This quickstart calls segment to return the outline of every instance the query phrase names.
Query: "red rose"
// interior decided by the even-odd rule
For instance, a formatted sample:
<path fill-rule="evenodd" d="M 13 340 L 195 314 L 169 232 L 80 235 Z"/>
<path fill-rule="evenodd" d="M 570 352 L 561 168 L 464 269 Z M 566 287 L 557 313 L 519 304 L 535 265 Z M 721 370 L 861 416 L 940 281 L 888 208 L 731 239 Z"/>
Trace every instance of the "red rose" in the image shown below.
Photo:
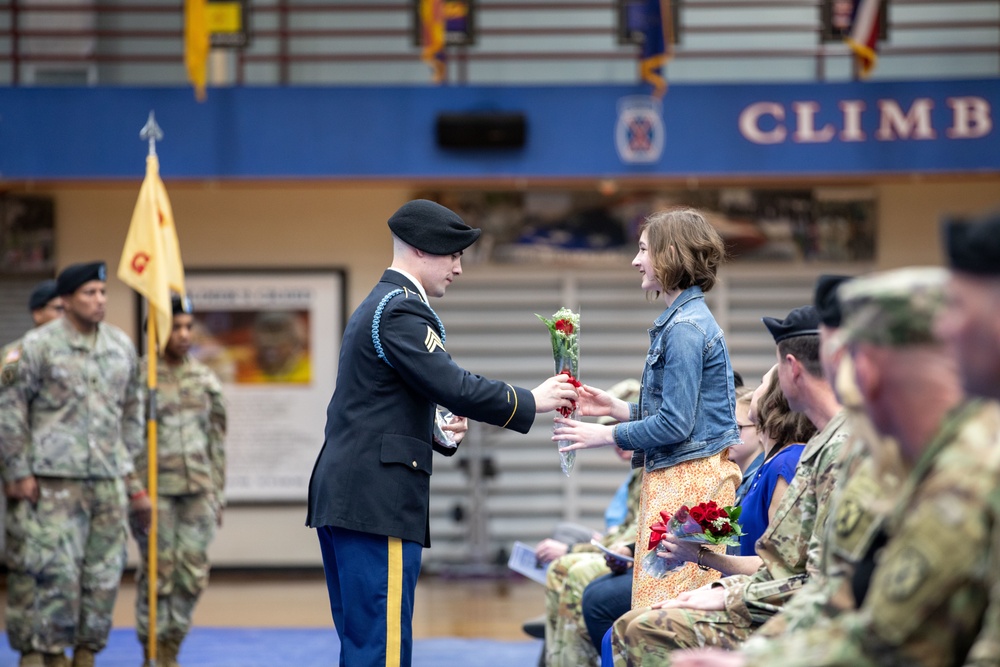
<path fill-rule="evenodd" d="M 704 505 L 709 508 L 717 509 L 718 507 L 715 501 L 710 501 Z"/>
<path fill-rule="evenodd" d="M 564 319 L 560 319 L 556 321 L 554 326 L 556 331 L 558 331 L 568 335 L 572 334 L 574 330 L 573 324 L 569 321 Z"/>
<path fill-rule="evenodd" d="M 689 513 L 690 517 L 700 524 L 704 521 L 706 517 L 704 510 L 700 507 L 693 507 Z"/>
<path fill-rule="evenodd" d="M 715 508 L 709 508 L 706 512 L 706 518 L 710 521 L 714 521 L 720 517 L 719 511 Z"/>
<path fill-rule="evenodd" d="M 731 524 L 727 521 L 723 521 L 720 526 L 713 529 L 714 534 L 719 537 L 723 537 L 728 535 L 732 533 L 732 528 Z"/>

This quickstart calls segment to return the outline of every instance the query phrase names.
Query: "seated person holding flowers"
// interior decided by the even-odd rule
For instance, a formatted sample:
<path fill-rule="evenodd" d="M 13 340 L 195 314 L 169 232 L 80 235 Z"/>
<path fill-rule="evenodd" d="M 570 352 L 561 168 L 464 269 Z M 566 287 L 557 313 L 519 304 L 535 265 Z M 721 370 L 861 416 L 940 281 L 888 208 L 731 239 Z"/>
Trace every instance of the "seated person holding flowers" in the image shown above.
<path fill-rule="evenodd" d="M 789 485 L 804 447 L 804 443 L 815 434 L 816 428 L 803 414 L 792 412 L 783 394 L 775 372 L 776 365 L 766 373 L 752 397 L 748 419 L 755 425 L 764 448 L 765 461 L 758 470 L 740 505 L 739 525 L 741 529 L 739 555 L 719 554 L 691 541 L 681 540 L 667 533 L 662 539 L 659 556 L 672 565 L 682 562 L 695 562 L 701 566 L 717 570 L 724 575 L 755 573 L 763 561 L 756 555 L 755 544 L 766 529 Z"/>

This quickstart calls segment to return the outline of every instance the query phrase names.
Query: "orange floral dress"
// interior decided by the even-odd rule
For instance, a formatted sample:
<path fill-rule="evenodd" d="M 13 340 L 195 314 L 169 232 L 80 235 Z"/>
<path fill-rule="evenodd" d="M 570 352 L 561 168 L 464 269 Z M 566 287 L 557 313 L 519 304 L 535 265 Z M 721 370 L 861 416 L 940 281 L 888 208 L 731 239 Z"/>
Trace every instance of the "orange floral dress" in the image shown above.
<path fill-rule="evenodd" d="M 720 506 L 729 506 L 734 503 L 736 490 L 742 478 L 740 467 L 727 459 L 724 450 L 722 453 L 650 472 L 643 473 L 639 515 L 639 523 L 633 572 L 632 609 L 647 607 L 656 602 L 675 597 L 682 592 L 698 588 L 720 577 L 720 573 L 713 570 L 703 571 L 694 563 L 688 563 L 670 572 L 662 579 L 644 572 L 642 560 L 646 555 L 652 524 L 660 520 L 660 510 L 672 513 L 682 505 L 692 505 L 713 500 Z M 724 554 L 725 546 L 708 547 Z"/>

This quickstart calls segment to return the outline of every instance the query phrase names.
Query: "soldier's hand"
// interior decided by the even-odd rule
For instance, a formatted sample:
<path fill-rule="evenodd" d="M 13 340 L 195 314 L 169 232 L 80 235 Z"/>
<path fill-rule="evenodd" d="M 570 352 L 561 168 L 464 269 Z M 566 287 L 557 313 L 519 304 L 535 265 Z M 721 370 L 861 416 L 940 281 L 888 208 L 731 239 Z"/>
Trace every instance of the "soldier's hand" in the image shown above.
<path fill-rule="evenodd" d="M 129 512 L 132 524 L 136 530 L 140 531 L 144 534 L 148 532 L 151 521 L 152 505 L 147 493 L 143 493 L 131 497 L 129 501 Z"/>
<path fill-rule="evenodd" d="M 462 417 L 455 415 L 450 422 L 442 426 L 443 431 L 451 432 L 454 440 L 456 444 L 461 443 L 467 432 L 469 427 L 469 423 L 467 417 Z"/>
<path fill-rule="evenodd" d="M 659 602 L 652 605 L 652 609 L 660 609 L 679 608 L 706 611 L 725 611 L 725 588 L 705 586 L 694 590 L 682 593 L 675 598 Z"/>
<path fill-rule="evenodd" d="M 30 475 L 12 482 L 5 483 L 4 487 L 5 495 L 13 500 L 27 500 L 33 504 L 38 502 L 39 490 L 37 480 L 34 476 Z"/>
<path fill-rule="evenodd" d="M 536 413 L 545 413 L 561 408 L 572 409 L 577 398 L 577 388 L 569 382 L 569 375 L 561 374 L 550 378 L 530 391 L 535 399 Z"/>
<path fill-rule="evenodd" d="M 536 546 L 535 551 L 536 558 L 543 563 L 547 563 L 567 554 L 569 549 L 567 544 L 551 538 L 546 538 Z"/>
<path fill-rule="evenodd" d="M 701 648 L 674 652 L 670 655 L 673 667 L 743 667 L 745 660 L 742 653 L 714 648 Z"/>

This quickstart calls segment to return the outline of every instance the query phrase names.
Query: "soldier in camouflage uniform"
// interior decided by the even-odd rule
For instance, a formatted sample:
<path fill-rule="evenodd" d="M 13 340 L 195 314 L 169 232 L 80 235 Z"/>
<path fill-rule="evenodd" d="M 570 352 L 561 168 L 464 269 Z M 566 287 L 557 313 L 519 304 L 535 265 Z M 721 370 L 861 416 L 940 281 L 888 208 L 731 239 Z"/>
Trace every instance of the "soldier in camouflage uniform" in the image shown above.
<path fill-rule="evenodd" d="M 64 650 L 73 647 L 73 667 L 89 667 L 108 640 L 114 604 L 125 560 L 127 490 L 136 516 L 148 522 L 150 503 L 134 470 L 133 457 L 142 447 L 142 407 L 136 355 L 131 340 L 120 330 L 104 323 L 106 267 L 102 262 L 68 266 L 57 278 L 57 291 L 63 298 L 66 315 L 26 334 L 15 373 L 5 369 L 0 431 L 5 487 L 12 502 L 7 520 L 8 609 L 7 629 L 10 645 L 21 654 L 21 667 L 65 665 Z"/>
<path fill-rule="evenodd" d="M 853 364 L 845 353 L 840 330 L 842 315 L 836 289 L 850 279 L 846 276 L 825 276 L 818 278 L 814 302 L 820 315 L 820 328 L 827 347 L 823 356 L 825 376 L 837 378 L 834 388 L 847 413 L 852 439 L 842 450 L 844 459 L 832 499 L 831 516 L 823 532 L 820 547 L 820 576 L 810 576 L 808 582 L 769 620 L 743 644 L 747 651 L 766 638 L 809 627 L 840 612 L 856 608 L 851 583 L 855 568 L 867 552 L 891 505 L 893 494 L 900 482 L 899 475 L 889 475 L 882 462 L 889 458 L 885 453 L 897 449 L 891 439 L 877 445 L 883 456 L 872 458 L 871 445 L 877 442 L 874 429 L 866 415 L 854 378 Z"/>
<path fill-rule="evenodd" d="M 195 606 L 209 579 L 208 548 L 222 519 L 224 497 L 226 409 L 219 380 L 208 367 L 189 356 L 193 320 L 189 302 L 175 297 L 173 301 L 173 328 L 164 353 L 157 366 L 158 476 L 158 554 L 157 658 L 161 667 L 176 667 L 179 648 L 190 627 Z M 145 651 L 148 647 L 149 625 L 147 558 L 148 542 L 146 531 L 132 528 L 142 555 L 137 576 L 136 630 Z M 147 474 L 148 458 L 144 455 L 137 460 L 138 473 Z M 144 362 L 142 373 L 144 385 L 146 366 Z"/>
<path fill-rule="evenodd" d="M 968 393 L 1000 400 L 1000 213 L 994 212 L 977 220 L 948 219 L 943 225 L 946 254 L 951 271 L 947 290 L 948 296 L 946 309 L 938 321 L 937 332 L 955 351 L 963 384 Z M 1000 521 L 994 521 L 990 564 L 987 571 L 991 573 L 991 600 L 980 635 L 966 660 L 967 667 L 995 667 L 1000 664 Z"/>
<path fill-rule="evenodd" d="M 576 667 L 599 664 L 599 656 L 589 636 L 582 614 L 581 602 L 584 590 L 591 581 L 610 572 L 603 553 L 596 547 L 588 543 L 573 546 L 568 554 L 553 561 L 547 572 L 546 591 L 545 664 L 551 667 L 559 666 Z M 624 522 L 607 533 L 600 541 L 602 545 L 610 549 L 634 542 L 638 529 L 637 521 L 643 468 L 632 470 L 628 488 L 628 512 Z"/>
<path fill-rule="evenodd" d="M 58 317 L 62 316 L 63 310 L 62 299 L 57 295 L 56 280 L 49 279 L 39 283 L 34 286 L 30 295 L 28 305 L 34 327 L 39 327 Z M 21 354 L 23 336 L 0 348 L 0 406 L 4 406 L 2 394 L 16 384 L 17 370 Z M 2 475 L 3 462 L 0 458 L 0 475 Z M 4 435 L 0 433 L 0 441 Z"/>
<path fill-rule="evenodd" d="M 56 280 L 48 279 L 39 283 L 34 286 L 30 295 L 28 305 L 34 327 L 36 328 L 62 315 L 63 311 L 62 301 L 56 292 Z M 16 363 L 19 359 L 22 339 L 20 338 L 0 348 L 0 366 L 11 365 L 12 381 L 16 371 Z"/>
<path fill-rule="evenodd" d="M 794 632 L 744 648 L 741 654 L 676 656 L 675 665 L 766 665 L 770 667 L 796 667 L 903 665 L 948 667 L 963 664 L 986 616 L 991 580 L 996 578 L 989 552 L 1000 514 L 996 490 L 1000 484 L 1000 405 L 976 399 L 965 399 L 952 356 L 933 336 L 933 323 L 943 304 L 944 271 L 936 269 L 903 269 L 858 279 L 841 290 L 847 320 L 846 335 L 867 412 L 881 435 L 894 437 L 908 473 L 891 509 L 851 578 L 852 592 L 859 609 L 824 619 L 805 631 Z"/>
<path fill-rule="evenodd" d="M 734 648 L 781 609 L 782 605 L 818 571 L 821 539 L 831 498 L 839 474 L 841 448 L 850 435 L 845 416 L 829 382 L 823 378 L 818 313 L 812 305 L 794 310 L 784 321 L 764 318 L 777 344 L 779 382 L 792 410 L 805 413 L 819 430 L 803 450 L 796 473 L 765 532 L 755 546 L 763 564 L 755 575 L 735 575 L 657 605 L 652 609 L 637 609 L 621 617 L 613 627 L 612 641 L 615 665 L 668 665 L 673 649 L 709 645 Z"/>

